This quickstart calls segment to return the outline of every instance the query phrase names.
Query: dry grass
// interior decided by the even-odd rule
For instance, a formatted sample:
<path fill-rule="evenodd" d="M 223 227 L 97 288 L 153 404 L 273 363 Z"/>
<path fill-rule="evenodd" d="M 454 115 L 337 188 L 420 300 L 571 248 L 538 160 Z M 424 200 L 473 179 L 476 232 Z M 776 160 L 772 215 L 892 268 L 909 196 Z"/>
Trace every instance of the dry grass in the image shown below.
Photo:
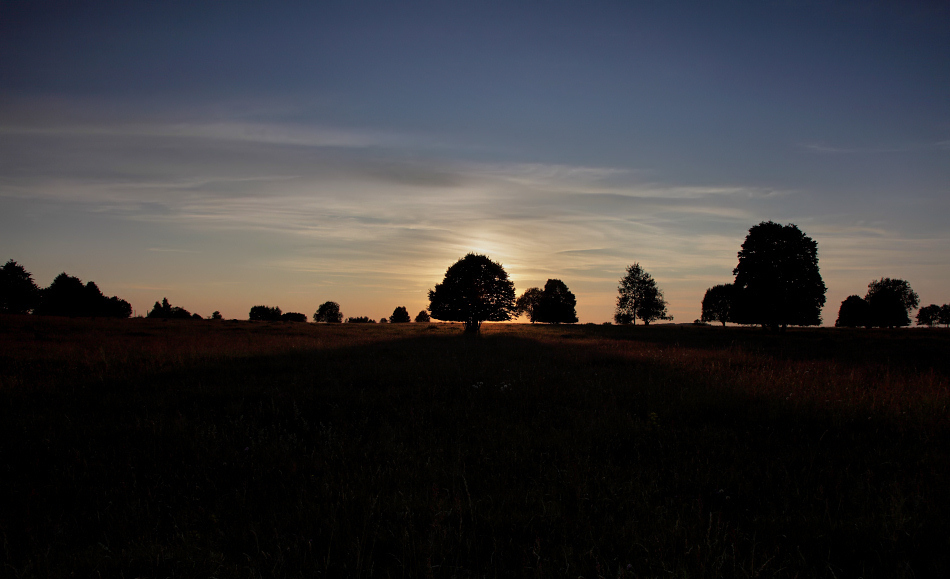
<path fill-rule="evenodd" d="M 320 326 L 283 323 L 58 320 L 4 317 L 0 329 L 0 531 L 3 537 L 3 574 L 11 576 L 312 576 L 857 577 L 937 577 L 949 572 L 948 349 L 950 333 L 937 331 L 865 332 L 810 330 L 779 336 L 739 328 L 487 326 L 480 340 L 463 337 L 457 325 Z"/>

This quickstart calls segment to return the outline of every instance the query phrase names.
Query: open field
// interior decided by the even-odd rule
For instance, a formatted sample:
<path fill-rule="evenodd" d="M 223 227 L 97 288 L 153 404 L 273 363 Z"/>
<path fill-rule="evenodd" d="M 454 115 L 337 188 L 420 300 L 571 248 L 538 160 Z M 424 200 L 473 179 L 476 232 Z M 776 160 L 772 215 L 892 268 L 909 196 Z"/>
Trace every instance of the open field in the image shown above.
<path fill-rule="evenodd" d="M 487 325 L 480 339 L 465 338 L 456 324 L 356 325 L 144 320 L 102 321 L 9 316 L 0 319 L 0 517 L 2 576 L 21 577 L 521 576 L 648 577 L 950 577 L 950 332 L 940 330 L 860 331 L 810 329 L 775 335 L 745 328 Z"/>

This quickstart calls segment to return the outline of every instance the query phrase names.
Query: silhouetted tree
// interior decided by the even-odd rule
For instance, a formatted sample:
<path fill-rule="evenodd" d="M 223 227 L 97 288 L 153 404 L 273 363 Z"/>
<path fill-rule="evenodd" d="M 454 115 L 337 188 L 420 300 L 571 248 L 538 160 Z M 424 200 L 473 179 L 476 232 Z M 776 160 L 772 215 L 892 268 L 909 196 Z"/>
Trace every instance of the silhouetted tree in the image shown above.
<path fill-rule="evenodd" d="M 374 319 L 372 319 L 366 316 L 360 316 L 354 317 L 347 318 L 346 322 L 354 324 L 363 323 L 376 323 Z"/>
<path fill-rule="evenodd" d="M 440 320 L 464 322 L 466 332 L 477 333 L 483 321 L 505 321 L 510 319 L 515 309 L 515 292 L 513 284 L 502 266 L 483 255 L 469 254 L 448 268 L 444 280 L 429 292 L 431 318 Z"/>
<path fill-rule="evenodd" d="M 576 300 L 574 295 L 560 279 L 548 279 L 539 299 L 531 311 L 531 321 L 536 322 L 557 324 L 562 323 L 574 323 L 578 321 L 575 310 Z"/>
<path fill-rule="evenodd" d="M 932 327 L 939 322 L 941 306 L 933 304 L 920 308 L 917 314 L 916 319 L 917 325 L 925 325 Z"/>
<path fill-rule="evenodd" d="M 191 318 L 195 320 L 203 320 L 203 318 L 200 314 L 196 313 L 192 313 L 194 314 L 191 314 Z"/>
<path fill-rule="evenodd" d="M 531 323 L 535 323 L 537 321 L 534 316 L 534 312 L 541 300 L 544 291 L 536 287 L 531 287 L 526 290 L 517 300 L 515 304 L 514 316 L 526 315 Z"/>
<path fill-rule="evenodd" d="M 416 316 L 414 321 L 417 323 L 429 323 L 431 320 L 429 315 L 426 310 L 421 310 Z"/>
<path fill-rule="evenodd" d="M 221 320 L 224 318 L 223 317 L 219 311 L 214 311 L 211 316 L 212 321 L 213 320 Z"/>
<path fill-rule="evenodd" d="M 314 313 L 313 318 L 314 322 L 333 323 L 340 323 L 344 320 L 338 303 L 331 301 L 327 301 L 320 305 L 317 311 Z"/>
<path fill-rule="evenodd" d="M 859 296 L 855 295 L 851 295 L 841 302 L 839 309 L 838 316 L 835 323 L 835 327 L 868 327 L 871 323 L 869 304 Z"/>
<path fill-rule="evenodd" d="M 870 307 L 870 314 L 873 325 L 881 327 L 901 327 L 910 325 L 909 311 L 919 306 L 919 297 L 911 288 L 908 282 L 900 279 L 883 278 L 871 282 L 868 287 L 868 291 L 865 298 Z"/>
<path fill-rule="evenodd" d="M 398 306 L 393 312 L 389 319 L 389 322 L 394 323 L 409 323 L 411 320 L 410 316 L 406 308 L 402 306 Z"/>
<path fill-rule="evenodd" d="M 282 313 L 279 307 L 271 307 L 263 305 L 259 305 L 251 307 L 249 314 L 249 320 L 260 321 L 280 321 Z"/>
<path fill-rule="evenodd" d="M 661 291 L 657 286 L 656 281 L 640 265 L 636 263 L 627 267 L 625 276 L 621 279 L 618 288 L 619 294 L 614 319 L 619 324 L 635 324 L 638 318 L 644 321 L 645 326 L 658 319 L 669 320 L 673 319 L 667 313 L 667 304 Z"/>
<path fill-rule="evenodd" d="M 40 296 L 40 291 L 29 272 L 22 266 L 12 259 L 0 268 L 0 313 L 19 314 L 26 314 L 30 312 L 37 306 Z"/>
<path fill-rule="evenodd" d="M 938 321 L 946 327 L 950 327 L 950 304 L 945 304 L 941 306 Z"/>
<path fill-rule="evenodd" d="M 166 298 L 163 298 L 162 303 L 156 302 L 147 315 L 148 318 L 161 319 L 194 319 L 194 315 L 182 307 L 172 306 Z"/>
<path fill-rule="evenodd" d="M 288 312 L 282 314 L 279 318 L 283 321 L 296 322 L 300 322 L 307 323 L 307 317 L 304 313 Z"/>
<path fill-rule="evenodd" d="M 719 321 L 724 327 L 727 322 L 732 322 L 732 315 L 735 299 L 735 287 L 731 284 L 720 284 L 707 289 L 702 302 L 702 308 L 701 321 L 706 322 Z"/>
<path fill-rule="evenodd" d="M 733 320 L 742 323 L 760 324 L 764 327 L 776 328 L 791 325 L 817 325 L 821 323 L 821 310 L 825 302 L 826 289 L 819 272 L 816 242 L 802 233 L 795 224 L 782 225 L 768 220 L 751 228 L 738 254 L 739 263 L 734 270 L 737 293 L 737 310 L 732 312 Z"/>
<path fill-rule="evenodd" d="M 389 321 L 388 319 L 384 317 L 379 320 L 379 323 L 384 324 L 389 323 Z"/>
<path fill-rule="evenodd" d="M 107 317 L 128 318 L 133 310 L 128 302 L 114 296 L 108 298 L 102 294 L 97 285 L 91 281 L 84 285 L 80 279 L 68 275 L 64 272 L 57 276 L 49 287 L 40 291 L 41 298 L 39 303 L 34 309 L 34 313 L 40 315 Z"/>

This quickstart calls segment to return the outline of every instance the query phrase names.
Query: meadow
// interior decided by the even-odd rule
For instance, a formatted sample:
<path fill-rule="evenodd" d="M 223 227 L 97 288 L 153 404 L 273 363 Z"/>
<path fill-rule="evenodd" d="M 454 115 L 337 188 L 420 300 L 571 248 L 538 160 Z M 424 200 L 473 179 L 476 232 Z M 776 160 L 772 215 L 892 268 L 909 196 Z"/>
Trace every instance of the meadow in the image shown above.
<path fill-rule="evenodd" d="M 543 326 L 487 323 L 475 339 L 453 324 L 321 325 L 280 322 L 107 320 L 6 316 L 0 319 L 0 576 L 13 577 L 950 577 L 950 331 L 921 329 L 885 330 L 803 329 L 774 334 L 751 328 L 683 326 Z"/>

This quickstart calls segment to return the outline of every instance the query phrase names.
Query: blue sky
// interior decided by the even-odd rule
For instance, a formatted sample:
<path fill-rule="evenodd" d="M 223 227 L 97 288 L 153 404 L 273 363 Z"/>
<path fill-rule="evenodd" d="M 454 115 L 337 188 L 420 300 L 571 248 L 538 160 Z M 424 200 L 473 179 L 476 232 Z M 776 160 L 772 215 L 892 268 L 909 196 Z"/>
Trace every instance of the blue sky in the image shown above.
<path fill-rule="evenodd" d="M 427 306 L 426 293 L 457 258 L 476 250 L 504 264 L 519 291 L 561 278 L 577 296 L 581 322 L 608 321 L 625 267 L 637 261 L 656 278 L 678 323 L 697 319 L 705 288 L 732 280 L 737 251 L 749 227 L 765 219 L 796 224 L 818 242 L 821 271 L 829 290 L 824 322 L 833 323 L 839 302 L 881 276 L 907 278 L 925 304 L 950 302 L 950 234 L 945 223 L 950 207 L 950 7 L 944 2 L 358 2 L 279 3 L 191 2 L 102 4 L 5 0 L 0 9 L 0 259 L 17 259 L 44 286 L 64 270 L 130 301 L 139 314 L 163 297 L 194 312 L 244 318 L 255 303 L 311 314 L 326 299 L 340 302 L 345 315 L 387 316 L 400 304 L 415 312 Z"/>

